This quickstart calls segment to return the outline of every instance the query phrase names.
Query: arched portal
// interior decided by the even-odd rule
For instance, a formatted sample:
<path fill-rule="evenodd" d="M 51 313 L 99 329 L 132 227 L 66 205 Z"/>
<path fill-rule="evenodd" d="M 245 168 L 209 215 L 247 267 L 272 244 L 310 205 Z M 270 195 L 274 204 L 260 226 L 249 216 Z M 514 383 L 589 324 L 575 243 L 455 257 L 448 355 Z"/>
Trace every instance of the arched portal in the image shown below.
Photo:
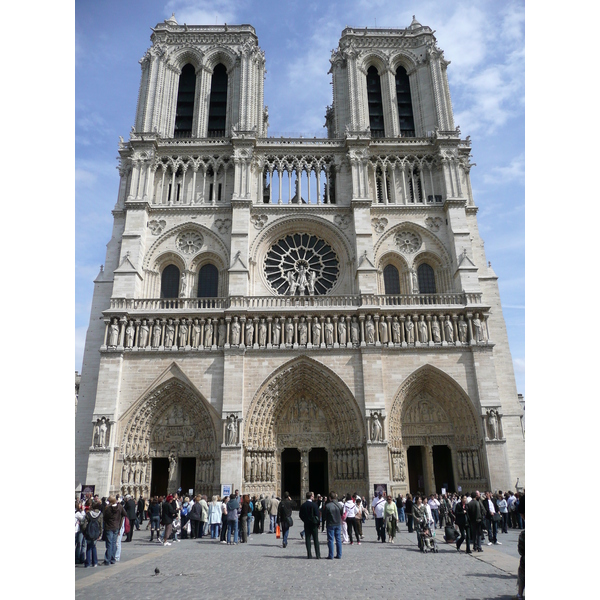
<path fill-rule="evenodd" d="M 364 419 L 355 399 L 346 385 L 334 372 L 315 360 L 301 356 L 282 366 L 262 385 L 249 407 L 244 436 L 244 489 L 251 493 L 265 493 L 291 491 L 282 489 L 286 482 L 299 492 L 298 501 L 311 486 L 320 486 L 324 489 L 311 489 L 316 493 L 327 493 L 327 488 L 350 489 L 366 494 L 367 482 Z M 291 464 L 299 459 L 299 467 Z"/>
<path fill-rule="evenodd" d="M 407 487 L 412 492 L 439 493 L 443 487 L 449 491 L 456 491 L 460 485 L 464 489 L 488 486 L 482 454 L 482 437 L 472 402 L 462 388 L 449 376 L 431 365 L 425 365 L 409 376 L 401 386 L 394 399 L 389 419 L 390 441 L 393 469 L 392 478 Z"/>
<path fill-rule="evenodd" d="M 174 493 L 180 486 L 187 494 L 191 488 L 197 493 L 212 495 L 218 487 L 219 471 L 219 456 L 217 450 L 218 417 L 215 412 L 201 396 L 182 380 L 173 378 L 157 387 L 141 398 L 122 416 L 121 423 L 123 433 L 120 453 L 114 470 L 113 483 L 124 493 L 130 493 L 137 497 L 141 492 L 145 495 Z"/>

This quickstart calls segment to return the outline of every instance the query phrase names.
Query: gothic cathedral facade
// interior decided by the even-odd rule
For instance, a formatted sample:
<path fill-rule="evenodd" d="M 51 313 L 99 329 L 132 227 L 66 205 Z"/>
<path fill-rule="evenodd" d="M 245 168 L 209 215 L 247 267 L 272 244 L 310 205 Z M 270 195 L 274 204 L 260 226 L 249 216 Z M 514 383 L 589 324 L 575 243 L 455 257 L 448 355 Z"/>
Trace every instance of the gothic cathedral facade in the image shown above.
<path fill-rule="evenodd" d="M 517 479 L 525 483 L 522 417 L 495 274 L 485 258 L 470 181 L 470 141 L 455 127 L 444 57 L 430 28 L 414 21 L 404 30 L 345 28 L 331 59 L 333 99 L 325 114 L 327 138 L 269 138 L 268 113 L 263 100 L 265 61 L 253 26 L 180 26 L 173 16 L 153 29 L 152 45 L 141 60 L 141 80 L 134 126 L 127 141 L 120 140 L 120 184 L 105 264 L 96 278 L 76 415 L 76 484 L 95 484 L 97 493 L 162 494 L 180 489 L 213 495 L 226 483 L 251 494 L 289 491 L 297 499 L 309 489 L 316 493 L 356 491 L 369 497 L 378 484 L 396 493 L 514 488 Z"/>

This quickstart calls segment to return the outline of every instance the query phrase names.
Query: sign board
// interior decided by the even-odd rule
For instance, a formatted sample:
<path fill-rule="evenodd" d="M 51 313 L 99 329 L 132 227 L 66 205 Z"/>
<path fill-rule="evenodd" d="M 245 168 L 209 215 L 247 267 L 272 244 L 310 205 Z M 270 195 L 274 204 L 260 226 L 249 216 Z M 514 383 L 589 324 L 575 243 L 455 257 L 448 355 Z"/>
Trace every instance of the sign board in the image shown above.
<path fill-rule="evenodd" d="M 383 496 L 387 496 L 387 484 L 383 483 L 385 484 L 374 484 L 374 497 L 379 495 L 378 494 L 380 490 L 383 494 Z"/>
<path fill-rule="evenodd" d="M 80 495 L 80 499 L 82 500 L 86 500 L 89 498 L 93 498 L 95 491 L 95 485 L 89 485 L 86 484 L 82 485 L 82 490 Z"/>
<path fill-rule="evenodd" d="M 458 492 L 462 492 L 462 486 L 458 486 L 457 490 Z"/>
<path fill-rule="evenodd" d="M 221 484 L 221 498 L 223 498 L 227 496 L 230 496 L 233 492 L 233 484 Z"/>
<path fill-rule="evenodd" d="M 442 488 L 441 490 L 441 494 L 444 495 L 446 494 L 446 488 Z"/>

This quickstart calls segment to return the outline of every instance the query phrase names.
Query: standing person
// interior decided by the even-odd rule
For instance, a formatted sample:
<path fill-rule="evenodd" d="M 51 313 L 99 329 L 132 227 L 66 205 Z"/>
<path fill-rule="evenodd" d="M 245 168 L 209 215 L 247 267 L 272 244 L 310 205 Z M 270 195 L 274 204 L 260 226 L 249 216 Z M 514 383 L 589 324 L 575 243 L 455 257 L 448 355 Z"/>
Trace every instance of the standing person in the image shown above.
<path fill-rule="evenodd" d="M 375 518 L 376 529 L 377 533 L 377 540 L 385 543 L 386 534 L 383 513 L 386 501 L 383 497 L 383 492 L 379 491 L 374 499 L 372 503 L 372 511 Z"/>
<path fill-rule="evenodd" d="M 136 512 L 135 528 L 138 532 L 140 529 L 140 524 L 142 524 L 144 520 L 145 506 L 145 499 L 141 493 L 137 503 Z"/>
<path fill-rule="evenodd" d="M 271 498 L 266 493 L 263 503 L 263 517 L 262 515 L 263 523 L 263 533 L 265 533 L 264 528 L 265 519 L 266 521 L 268 518 L 269 524 L 269 533 L 271 533 L 270 512 Z"/>
<path fill-rule="evenodd" d="M 116 564 L 117 541 L 117 537 L 123 526 L 126 515 L 125 511 L 122 505 L 118 503 L 115 496 L 109 496 L 108 501 L 108 506 L 104 509 L 103 516 L 103 530 L 105 534 L 106 544 L 106 548 L 104 560 L 105 565 Z"/>
<path fill-rule="evenodd" d="M 240 508 L 240 503 L 236 491 L 236 493 L 232 495 L 227 503 L 227 545 L 234 545 L 238 544 L 238 511 Z M 233 533 L 233 542 L 230 541 Z"/>
<path fill-rule="evenodd" d="M 413 518 L 413 502 L 412 495 L 409 493 L 406 494 L 405 508 L 406 522 L 408 530 L 408 533 L 412 533 L 414 525 Z"/>
<path fill-rule="evenodd" d="M 94 502 L 91 509 L 86 513 L 85 522 L 84 533 L 86 541 L 86 549 L 85 568 L 94 567 L 98 566 L 97 550 L 96 545 L 97 541 L 102 538 L 103 521 L 102 510 L 102 504 L 99 502 Z"/>
<path fill-rule="evenodd" d="M 327 529 L 328 559 L 334 559 L 334 540 L 335 538 L 336 554 L 335 558 L 342 559 L 342 543 L 341 534 L 342 512 L 342 504 L 337 501 L 337 494 L 332 490 L 329 495 L 329 500 L 325 505 L 323 516 L 326 523 Z"/>
<path fill-rule="evenodd" d="M 124 507 L 127 517 L 129 521 L 129 530 L 126 536 L 126 542 L 131 542 L 133 534 L 134 529 L 134 525 L 136 521 L 136 505 L 135 501 L 131 495 L 126 495 L 126 501 Z"/>
<path fill-rule="evenodd" d="M 160 532 L 161 510 L 161 504 L 157 496 L 154 496 L 150 504 L 148 509 L 149 517 L 151 528 L 151 534 L 150 541 L 153 541 L 154 534 L 156 531 L 157 542 L 160 542 Z"/>
<path fill-rule="evenodd" d="M 488 545 L 503 545 L 497 539 L 498 522 L 501 518 L 495 499 L 491 493 L 487 491 L 484 503 L 486 511 L 485 515 L 488 532 Z"/>
<path fill-rule="evenodd" d="M 399 518 L 399 522 L 405 522 L 405 510 L 403 498 L 401 494 L 399 492 L 396 502 Z"/>
<path fill-rule="evenodd" d="M 86 546 L 84 533 L 86 513 L 80 500 L 75 502 L 75 503 L 75 564 L 84 564 L 86 560 Z"/>
<path fill-rule="evenodd" d="M 435 494 L 431 494 L 429 499 L 427 503 L 429 506 L 434 523 L 434 529 L 437 528 L 440 522 L 439 511 L 440 503 L 437 499 Z"/>
<path fill-rule="evenodd" d="M 177 493 L 175 493 L 171 501 L 171 505 L 174 512 L 172 528 L 173 542 L 180 542 L 178 535 L 181 531 L 181 517 L 180 519 L 181 503 L 179 497 Z"/>
<path fill-rule="evenodd" d="M 191 539 L 197 539 L 202 537 L 202 529 L 201 525 L 202 513 L 202 507 L 200 501 L 202 496 L 196 495 L 194 503 L 189 511 L 189 515 L 191 526 Z"/>
<path fill-rule="evenodd" d="M 211 539 L 215 539 L 219 538 L 219 533 L 220 527 L 222 520 L 222 504 L 219 499 L 218 495 L 214 495 L 210 504 L 209 503 L 208 518 L 208 522 L 210 530 Z"/>
<path fill-rule="evenodd" d="M 359 545 L 361 544 L 358 527 L 356 521 L 356 516 L 358 512 L 357 506 L 349 492 L 346 496 L 346 500 L 344 504 L 344 509 L 346 513 L 346 522 L 348 530 L 349 538 L 350 545 L 353 545 L 353 538 L 352 534 L 354 530 L 357 543 Z"/>
<path fill-rule="evenodd" d="M 164 547 L 172 545 L 169 541 L 173 528 L 173 521 L 175 517 L 175 511 L 171 503 L 173 499 L 173 497 L 170 493 L 163 502 L 161 506 L 161 519 L 164 526 L 164 532 L 162 542 Z"/>
<path fill-rule="evenodd" d="M 221 502 L 221 526 L 220 539 L 219 537 L 221 543 L 226 543 L 227 525 L 227 503 L 229 500 L 229 496 L 225 496 Z"/>
<path fill-rule="evenodd" d="M 180 513 L 181 525 L 181 539 L 188 539 L 188 524 L 191 533 L 191 524 L 189 520 L 189 512 L 191 509 L 189 499 L 186 495 L 182 504 Z"/>
<path fill-rule="evenodd" d="M 499 512 L 501 516 L 501 525 L 502 533 L 507 534 L 508 532 L 508 508 L 507 501 L 503 495 L 502 491 L 498 491 L 497 506 Z"/>
<path fill-rule="evenodd" d="M 256 533 L 263 534 L 264 532 L 265 508 L 265 495 L 260 493 L 260 497 L 256 504 L 257 504 L 255 518 L 258 524 Z"/>
<path fill-rule="evenodd" d="M 482 552 L 481 541 L 482 524 L 483 516 L 481 504 L 479 501 L 480 495 L 479 491 L 475 491 L 475 495 L 467 505 L 467 511 L 471 537 L 472 546 L 474 551 Z"/>
<path fill-rule="evenodd" d="M 278 509 L 280 501 L 273 492 L 270 502 L 269 511 L 270 522 L 270 526 L 269 533 L 275 533 L 277 519 Z"/>
<path fill-rule="evenodd" d="M 391 494 L 387 495 L 387 501 L 384 507 L 383 513 L 385 522 L 386 529 L 388 536 L 388 541 L 393 544 L 396 533 L 398 518 L 398 513 L 396 504 L 393 501 Z"/>
<path fill-rule="evenodd" d="M 242 498 L 241 510 L 240 519 L 240 525 L 241 543 L 247 543 L 249 537 L 248 532 L 248 520 L 251 513 L 250 502 L 250 498 L 248 494 L 244 494 Z"/>
<path fill-rule="evenodd" d="M 420 524 L 423 519 L 427 523 L 427 519 L 426 505 L 422 503 L 422 499 L 420 495 L 416 495 L 415 502 L 412 507 L 412 516 L 415 528 L 417 532 L 417 539 L 419 544 L 419 548 L 422 549 L 421 531 Z"/>
<path fill-rule="evenodd" d="M 456 541 L 456 546 L 458 552 L 462 544 L 466 539 L 466 553 L 471 555 L 469 528 L 469 520 L 467 508 L 467 497 L 463 494 L 459 502 L 455 506 L 454 511 L 455 519 L 460 531 L 460 536 Z"/>
<path fill-rule="evenodd" d="M 361 496 L 356 496 L 355 501 L 357 507 L 356 522 L 360 536 L 360 540 L 364 539 L 362 527 L 363 522 L 368 516 L 368 511 L 362 503 Z"/>
<path fill-rule="evenodd" d="M 314 541 L 315 555 L 316 559 L 320 559 L 320 551 L 318 537 L 318 532 L 320 520 L 320 512 L 318 507 L 314 500 L 314 492 L 306 492 L 306 502 L 300 507 L 299 518 L 303 521 L 304 525 L 305 540 L 307 551 L 307 558 L 312 559 L 311 550 L 311 537 Z"/>
<path fill-rule="evenodd" d="M 287 541 L 290 529 L 293 525 L 292 514 L 292 510 L 295 508 L 296 504 L 291 498 L 289 492 L 285 491 L 283 500 L 279 504 L 277 518 L 277 523 L 280 524 L 282 535 L 282 547 L 287 548 Z"/>
<path fill-rule="evenodd" d="M 208 510 L 207 495 L 201 495 L 200 498 L 199 503 L 201 507 L 201 516 L 199 526 L 199 537 L 202 538 L 205 533 L 205 528 L 208 521 Z"/>

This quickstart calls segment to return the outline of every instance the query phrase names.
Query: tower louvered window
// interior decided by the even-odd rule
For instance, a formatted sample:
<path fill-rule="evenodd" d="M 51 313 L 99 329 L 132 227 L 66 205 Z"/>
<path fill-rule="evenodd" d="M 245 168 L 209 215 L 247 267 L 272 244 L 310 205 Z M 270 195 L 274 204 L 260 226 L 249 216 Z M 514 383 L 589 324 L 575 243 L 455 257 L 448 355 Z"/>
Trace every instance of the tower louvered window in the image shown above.
<path fill-rule="evenodd" d="M 369 120 L 371 135 L 373 137 L 385 137 L 384 127 L 383 106 L 380 78 L 376 68 L 372 65 L 367 72 L 367 90 L 369 114 Z"/>
<path fill-rule="evenodd" d="M 399 65 L 395 77 L 397 102 L 401 137 L 415 137 L 415 131 L 412 104 L 409 78 L 405 68 Z"/>
<path fill-rule="evenodd" d="M 214 69 L 211 82 L 211 90 L 209 107 L 208 128 L 208 137 L 221 137 L 225 136 L 226 122 L 227 98 L 228 76 L 224 64 L 218 64 Z"/>
<path fill-rule="evenodd" d="M 194 67 L 190 64 L 186 64 L 183 68 L 179 80 L 179 85 L 177 99 L 175 126 L 175 131 L 174 138 L 180 138 L 191 137 L 192 131 L 196 75 Z"/>

